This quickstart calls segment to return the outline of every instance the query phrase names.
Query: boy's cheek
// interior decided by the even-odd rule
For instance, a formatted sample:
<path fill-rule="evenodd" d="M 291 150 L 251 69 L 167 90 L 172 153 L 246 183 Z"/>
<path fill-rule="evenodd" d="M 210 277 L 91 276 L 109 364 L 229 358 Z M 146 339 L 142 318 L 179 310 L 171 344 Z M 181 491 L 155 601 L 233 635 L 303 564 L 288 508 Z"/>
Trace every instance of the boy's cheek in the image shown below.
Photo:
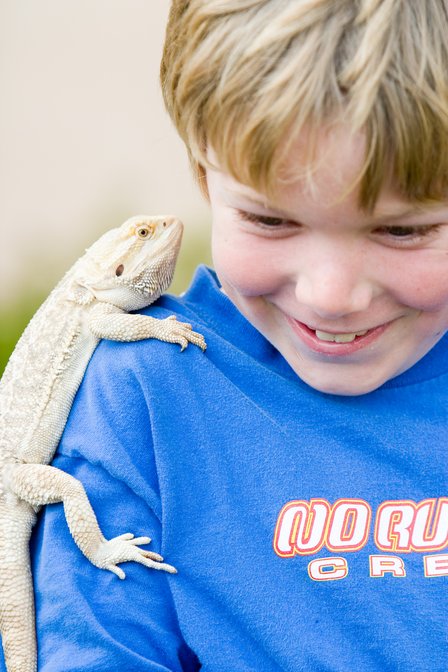
<path fill-rule="evenodd" d="M 383 291 L 394 297 L 395 301 L 404 306 L 408 306 L 416 310 L 433 312 L 448 309 L 448 252 L 441 249 L 433 250 L 422 250 L 410 251 L 404 250 L 392 251 L 382 269 L 382 273 L 377 277 L 377 282 Z"/>
<path fill-rule="evenodd" d="M 258 296 L 271 294 L 288 280 L 282 277 L 283 273 L 277 270 L 268 255 L 260 255 L 256 250 L 246 246 L 219 243 L 212 245 L 212 253 L 214 265 L 219 278 L 225 289 L 225 285 L 229 285 L 238 293 L 245 296 Z"/>
<path fill-rule="evenodd" d="M 396 297 L 402 304 L 410 306 L 414 309 L 429 313 L 440 311 L 448 313 L 448 269 L 444 273 L 428 272 L 419 273 L 417 268 L 414 273 L 411 269 L 407 269 L 407 274 L 402 276 L 407 279 L 397 286 Z"/>

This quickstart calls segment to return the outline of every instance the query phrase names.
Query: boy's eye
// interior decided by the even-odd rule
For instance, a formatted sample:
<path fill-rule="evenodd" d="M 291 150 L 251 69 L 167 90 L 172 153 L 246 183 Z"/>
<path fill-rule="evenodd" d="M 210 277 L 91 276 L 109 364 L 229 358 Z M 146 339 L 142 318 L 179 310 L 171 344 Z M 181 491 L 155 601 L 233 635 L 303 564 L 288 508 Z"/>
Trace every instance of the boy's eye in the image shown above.
<path fill-rule="evenodd" d="M 274 228 L 283 226 L 291 223 L 290 221 L 282 218 L 269 216 L 259 215 L 242 210 L 237 209 L 237 213 L 239 218 L 245 221 L 257 224 L 267 228 Z"/>
<path fill-rule="evenodd" d="M 400 237 L 400 238 L 412 235 L 416 232 L 414 228 L 410 227 L 400 226 L 393 226 L 391 227 L 385 227 L 387 233 L 395 237 Z"/>
<path fill-rule="evenodd" d="M 420 243 L 425 238 L 437 232 L 441 228 L 442 224 L 432 224 L 425 226 L 407 226 L 403 225 L 389 226 L 385 226 L 375 229 L 375 233 L 388 239 L 393 241 L 397 244 L 405 246 L 411 246 Z"/>

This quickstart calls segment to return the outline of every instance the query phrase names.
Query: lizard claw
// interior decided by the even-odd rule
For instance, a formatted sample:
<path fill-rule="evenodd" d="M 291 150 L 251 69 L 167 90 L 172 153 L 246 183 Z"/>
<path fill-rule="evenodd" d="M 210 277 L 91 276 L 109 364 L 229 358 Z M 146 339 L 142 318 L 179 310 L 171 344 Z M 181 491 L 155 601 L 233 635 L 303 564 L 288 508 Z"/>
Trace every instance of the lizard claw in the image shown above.
<path fill-rule="evenodd" d="M 109 540 L 105 540 L 100 546 L 92 559 L 93 564 L 100 568 L 109 570 L 115 574 L 121 579 L 125 578 L 125 573 L 117 564 L 124 562 L 136 562 L 152 569 L 163 570 L 173 574 L 178 572 L 173 566 L 163 562 L 163 558 L 160 554 L 137 547 L 142 544 L 147 544 L 151 541 L 149 537 L 135 537 L 130 533 L 126 533 Z"/>
<path fill-rule="evenodd" d="M 160 328 L 160 339 L 173 343 L 178 343 L 181 347 L 181 352 L 191 343 L 200 347 L 203 352 L 207 347 L 203 335 L 192 330 L 192 325 L 188 323 L 177 321 L 176 316 L 172 315 L 161 321 Z"/>

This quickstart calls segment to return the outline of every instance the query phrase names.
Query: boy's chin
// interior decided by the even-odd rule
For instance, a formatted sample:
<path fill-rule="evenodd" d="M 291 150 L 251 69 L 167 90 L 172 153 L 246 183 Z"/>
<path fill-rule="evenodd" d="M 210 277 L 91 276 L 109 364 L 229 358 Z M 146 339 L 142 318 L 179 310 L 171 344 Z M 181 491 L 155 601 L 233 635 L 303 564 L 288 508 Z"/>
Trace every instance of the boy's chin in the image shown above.
<path fill-rule="evenodd" d="M 367 394 L 376 390 L 398 373 L 388 375 L 385 371 L 383 374 L 379 371 L 355 370 L 347 370 L 348 366 L 345 370 L 341 370 L 341 366 L 334 366 L 330 364 L 319 365 L 321 366 L 307 368 L 305 367 L 291 366 L 301 380 L 318 392 L 334 395 L 345 396 L 359 396 Z"/>
<path fill-rule="evenodd" d="M 361 396 L 374 391 L 383 385 L 386 380 L 369 384 L 351 384 L 344 381 L 321 381 L 307 380 L 303 377 L 301 377 L 302 381 L 306 383 L 315 390 L 322 393 L 341 396 Z"/>

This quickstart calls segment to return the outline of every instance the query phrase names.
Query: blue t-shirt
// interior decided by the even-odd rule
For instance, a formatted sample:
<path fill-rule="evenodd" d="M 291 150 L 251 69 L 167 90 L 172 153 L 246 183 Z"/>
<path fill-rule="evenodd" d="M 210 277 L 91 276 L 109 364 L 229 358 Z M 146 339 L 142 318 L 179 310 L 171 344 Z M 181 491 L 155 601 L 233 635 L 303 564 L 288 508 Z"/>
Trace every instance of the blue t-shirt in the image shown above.
<path fill-rule="evenodd" d="M 101 342 L 90 364 L 72 410 L 54 465 L 75 475 L 84 484 L 106 538 L 126 532 L 153 537 L 151 547 L 179 570 L 176 576 L 126 563 L 126 581 L 90 565 L 69 536 L 61 505 L 46 506 L 33 538 L 39 657 L 39 672 L 173 671 L 234 672 L 445 672 L 448 668 L 448 412 L 448 340 L 446 336 L 415 366 L 371 393 L 357 397 L 334 396 L 315 391 L 300 380 L 277 351 L 245 319 L 221 291 L 214 273 L 201 267 L 189 291 L 182 298 L 165 297 L 149 311 L 159 318 L 173 313 L 203 334 L 209 347 L 205 353 L 191 344 L 182 354 L 177 346 L 155 341 L 128 343 Z"/>

